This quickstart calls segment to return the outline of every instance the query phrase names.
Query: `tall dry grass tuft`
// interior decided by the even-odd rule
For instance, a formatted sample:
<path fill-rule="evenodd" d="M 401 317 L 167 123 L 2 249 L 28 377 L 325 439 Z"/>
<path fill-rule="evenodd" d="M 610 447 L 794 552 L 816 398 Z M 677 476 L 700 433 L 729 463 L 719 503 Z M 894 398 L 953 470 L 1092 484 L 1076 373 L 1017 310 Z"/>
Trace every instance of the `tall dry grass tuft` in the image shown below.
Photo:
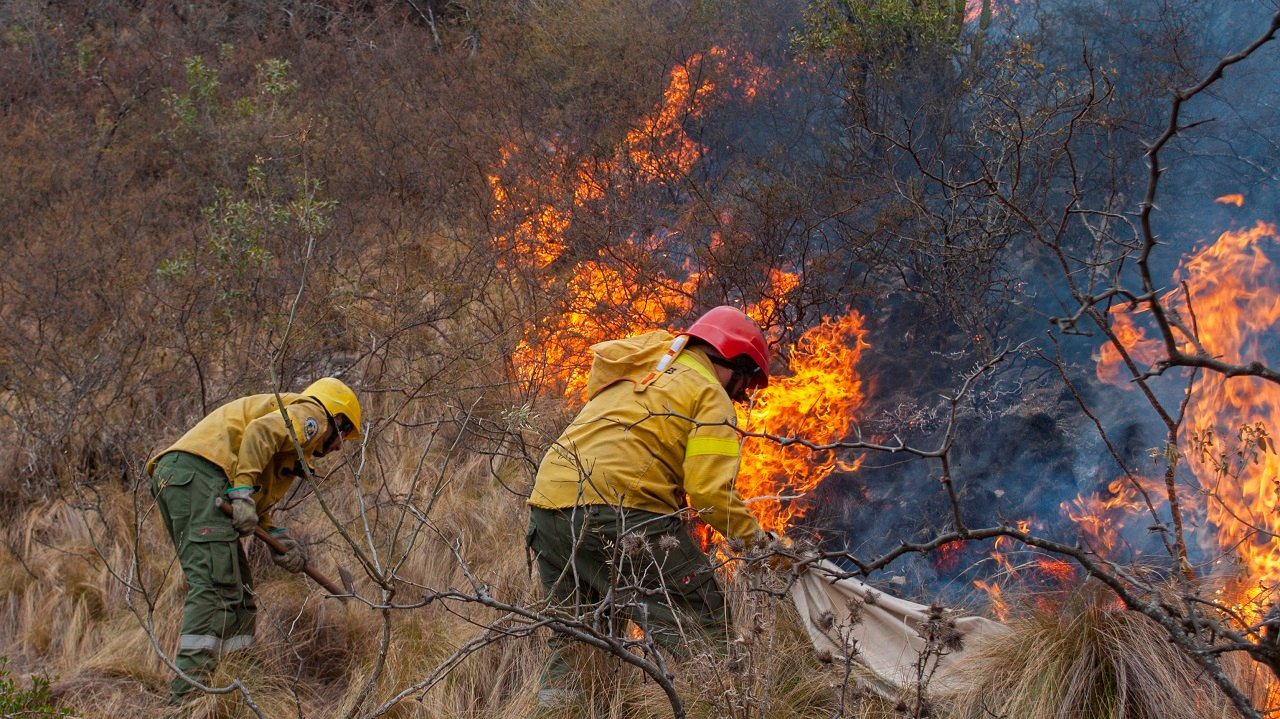
<path fill-rule="evenodd" d="M 1051 607 L 1041 602 L 1010 623 L 1014 635 L 973 650 L 968 666 L 975 683 L 950 701 L 948 715 L 960 719 L 976 719 L 1003 716 L 1031 719 L 1207 719 L 1239 715 L 1203 671 L 1170 643 L 1163 629 L 1140 613 L 1125 610 L 1110 591 L 1088 582 Z M 1241 687 L 1255 684 L 1265 692 L 1253 662 L 1245 659 L 1223 663 Z"/>

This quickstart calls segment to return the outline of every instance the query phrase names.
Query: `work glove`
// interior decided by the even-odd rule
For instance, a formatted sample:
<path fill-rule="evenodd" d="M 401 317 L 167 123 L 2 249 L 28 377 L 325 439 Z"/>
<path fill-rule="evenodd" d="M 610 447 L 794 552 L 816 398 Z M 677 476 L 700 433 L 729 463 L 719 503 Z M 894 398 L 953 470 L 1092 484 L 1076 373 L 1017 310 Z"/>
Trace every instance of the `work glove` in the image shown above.
<path fill-rule="evenodd" d="M 272 532 L 272 538 L 287 550 L 282 554 L 271 550 L 272 560 L 275 564 L 292 573 L 302 572 L 307 563 L 307 558 L 300 544 L 290 536 L 286 530 L 282 529 Z"/>
<path fill-rule="evenodd" d="M 231 499 L 233 527 L 242 535 L 252 534 L 259 524 L 259 519 L 255 503 L 251 496 L 252 489 L 246 487 L 227 491 L 227 495 Z"/>

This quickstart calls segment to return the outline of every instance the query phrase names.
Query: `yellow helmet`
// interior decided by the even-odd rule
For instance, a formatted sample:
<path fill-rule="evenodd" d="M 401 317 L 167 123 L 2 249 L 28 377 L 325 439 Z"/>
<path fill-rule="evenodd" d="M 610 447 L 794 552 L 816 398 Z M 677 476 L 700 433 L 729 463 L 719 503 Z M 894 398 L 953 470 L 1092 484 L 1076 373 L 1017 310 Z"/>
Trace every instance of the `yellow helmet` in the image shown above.
<path fill-rule="evenodd" d="M 339 414 L 344 415 L 350 422 L 354 429 L 347 435 L 348 439 L 359 439 L 361 435 L 361 409 L 355 393 L 343 382 L 333 377 L 325 377 L 317 380 L 303 390 L 302 394 L 312 397 L 321 403 L 330 416 L 336 418 Z"/>

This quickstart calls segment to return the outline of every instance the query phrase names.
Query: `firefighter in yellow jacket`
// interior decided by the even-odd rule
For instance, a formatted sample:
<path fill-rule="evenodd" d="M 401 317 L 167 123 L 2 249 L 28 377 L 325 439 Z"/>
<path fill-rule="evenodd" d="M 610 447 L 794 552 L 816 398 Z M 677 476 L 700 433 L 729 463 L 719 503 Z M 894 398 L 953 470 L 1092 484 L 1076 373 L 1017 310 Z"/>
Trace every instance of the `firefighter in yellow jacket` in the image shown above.
<path fill-rule="evenodd" d="M 542 459 L 529 500 L 531 516 L 527 539 L 553 612 L 584 618 L 607 597 L 611 603 L 610 621 L 633 620 L 662 646 L 678 650 L 686 639 L 702 637 L 722 646 L 727 637 L 728 609 L 707 557 L 686 532 L 680 514 L 693 510 L 728 539 L 753 540 L 761 529 L 734 489 L 740 456 L 733 401 L 746 400 L 748 391 L 768 385 L 767 345 L 758 325 L 735 307 L 723 306 L 709 310 L 678 336 L 662 330 L 594 345 L 585 406 Z M 538 704 L 544 707 L 562 706 L 574 693 L 562 637 L 551 637 L 551 656 L 544 670 Z"/>
<path fill-rule="evenodd" d="M 300 572 L 307 562 L 302 549 L 285 528 L 274 524 L 270 511 L 303 471 L 300 463 L 339 450 L 344 441 L 360 438 L 361 410 L 354 392 L 338 378 L 321 378 L 299 393 L 263 394 L 242 397 L 216 409 L 148 463 L 152 492 L 188 583 L 176 664 L 185 674 L 203 682 L 215 668 L 220 654 L 253 645 L 256 609 L 253 593 L 253 581 L 239 536 L 253 533 L 258 525 L 269 531 L 289 551 L 271 556 L 276 564 L 292 572 Z M 179 675 L 172 681 L 171 696 L 176 703 L 194 688 Z M 222 513 L 215 500 L 221 498 L 231 502 L 232 517 Z M 294 436 L 302 450 L 300 459 Z"/>

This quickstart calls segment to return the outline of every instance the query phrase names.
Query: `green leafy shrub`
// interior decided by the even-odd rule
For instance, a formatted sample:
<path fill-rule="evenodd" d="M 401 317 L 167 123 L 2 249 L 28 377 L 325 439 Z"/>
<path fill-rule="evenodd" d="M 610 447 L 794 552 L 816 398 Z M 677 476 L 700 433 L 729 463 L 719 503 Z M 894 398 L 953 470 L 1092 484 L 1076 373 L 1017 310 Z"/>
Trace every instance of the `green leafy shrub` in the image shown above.
<path fill-rule="evenodd" d="M 70 709 L 58 707 L 56 700 L 51 698 L 49 680 L 47 676 L 37 676 L 32 678 L 32 685 L 29 689 L 18 686 L 7 669 L 8 657 L 0 657 L 0 717 L 64 717 L 79 716 Z"/>

